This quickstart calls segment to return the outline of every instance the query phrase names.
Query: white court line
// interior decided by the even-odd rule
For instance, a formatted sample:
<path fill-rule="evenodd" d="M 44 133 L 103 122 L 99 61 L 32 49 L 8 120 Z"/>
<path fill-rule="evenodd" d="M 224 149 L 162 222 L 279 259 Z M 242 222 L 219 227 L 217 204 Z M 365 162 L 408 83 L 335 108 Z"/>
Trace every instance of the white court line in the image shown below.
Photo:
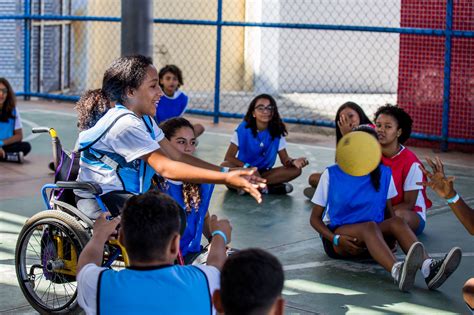
<path fill-rule="evenodd" d="M 39 127 L 39 125 L 32 121 L 22 118 L 21 121 L 27 125 L 28 125 L 32 128 Z M 39 134 L 33 134 L 33 133 L 29 135 L 22 140 L 26 142 L 31 141 L 41 135 Z"/>
<path fill-rule="evenodd" d="M 315 268 L 328 266 L 337 267 L 335 268 L 342 266 L 347 267 L 348 263 L 356 265 L 364 265 L 369 268 L 365 269 L 372 269 L 376 268 L 379 269 L 383 267 L 369 263 L 346 260 L 338 261 L 340 260 L 326 260 L 328 261 L 316 262 L 317 261 L 311 262 L 303 263 L 287 265 L 283 266 L 284 271 L 300 270 L 302 269 Z M 446 253 L 429 253 L 430 257 L 435 258 L 443 258 Z M 464 257 L 474 257 L 474 252 L 466 252 L 461 255 Z M 406 257 L 403 255 L 395 255 L 399 259 L 403 259 Z"/>
<path fill-rule="evenodd" d="M 59 111 L 55 111 L 38 109 L 31 109 L 29 110 L 22 110 L 22 112 L 37 112 L 47 114 L 62 115 L 60 116 L 75 117 L 76 119 L 77 115 L 76 114 L 64 112 Z"/>

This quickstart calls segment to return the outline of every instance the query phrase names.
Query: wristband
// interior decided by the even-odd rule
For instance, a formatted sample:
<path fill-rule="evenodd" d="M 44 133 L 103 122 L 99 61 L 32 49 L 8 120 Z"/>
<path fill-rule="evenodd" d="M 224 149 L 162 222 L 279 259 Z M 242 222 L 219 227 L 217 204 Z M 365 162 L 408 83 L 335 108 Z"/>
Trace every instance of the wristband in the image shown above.
<path fill-rule="evenodd" d="M 339 245 L 339 241 L 340 235 L 336 234 L 333 238 L 333 243 L 336 247 L 337 246 Z"/>
<path fill-rule="evenodd" d="M 221 167 L 220 170 L 220 172 L 227 173 L 229 172 L 230 168 L 228 167 Z"/>
<path fill-rule="evenodd" d="M 1 148 L 4 144 L 4 143 L 1 139 L 0 141 L 0 146 Z"/>
<path fill-rule="evenodd" d="M 226 246 L 228 243 L 226 234 L 222 231 L 220 230 L 216 230 L 210 234 L 214 237 L 216 235 L 220 235 L 223 239 Z"/>
<path fill-rule="evenodd" d="M 245 163 L 243 167 L 244 168 L 249 168 L 252 166 L 248 163 Z"/>
<path fill-rule="evenodd" d="M 457 192 L 455 196 L 451 198 L 446 200 L 448 204 L 453 204 L 457 202 L 460 198 L 459 194 Z"/>

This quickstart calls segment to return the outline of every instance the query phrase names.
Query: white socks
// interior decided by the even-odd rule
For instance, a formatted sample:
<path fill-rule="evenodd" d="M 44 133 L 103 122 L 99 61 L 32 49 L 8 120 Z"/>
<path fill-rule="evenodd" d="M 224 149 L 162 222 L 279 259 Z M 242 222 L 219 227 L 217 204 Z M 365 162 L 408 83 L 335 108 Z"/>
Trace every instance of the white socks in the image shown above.
<path fill-rule="evenodd" d="M 426 278 L 429 276 L 430 272 L 430 264 L 432 263 L 432 259 L 429 258 L 429 259 L 424 260 L 424 261 L 421 268 L 421 272 L 425 279 Z"/>
<path fill-rule="evenodd" d="M 403 262 L 396 262 L 392 267 L 391 274 L 394 280 L 398 281 L 400 270 L 401 272 L 401 264 L 402 266 Z"/>

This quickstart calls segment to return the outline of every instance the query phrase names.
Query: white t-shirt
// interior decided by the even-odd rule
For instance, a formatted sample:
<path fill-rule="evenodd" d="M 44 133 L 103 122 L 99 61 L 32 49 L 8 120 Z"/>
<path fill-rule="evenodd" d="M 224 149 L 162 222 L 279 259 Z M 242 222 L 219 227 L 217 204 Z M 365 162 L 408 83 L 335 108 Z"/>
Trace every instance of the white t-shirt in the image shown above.
<path fill-rule="evenodd" d="M 83 267 L 77 276 L 78 303 L 83 308 L 87 315 L 96 314 L 97 312 L 97 292 L 99 275 L 104 270 L 109 268 L 104 267 L 100 267 L 92 263 L 89 263 Z M 210 296 L 212 296 L 215 290 L 220 288 L 220 272 L 215 266 L 200 265 L 196 265 L 200 270 L 204 272 L 207 278 L 209 286 Z M 213 306 L 213 314 L 217 313 L 216 312 Z"/>
<path fill-rule="evenodd" d="M 94 149 L 115 153 L 121 156 L 128 162 L 136 160 L 160 148 L 159 142 L 164 138 L 164 134 L 152 118 L 154 134 L 155 133 L 156 140 L 152 139 L 143 120 L 134 115 L 125 115 L 119 119 L 107 133 L 98 141 L 93 146 Z M 78 177 L 78 181 L 89 181 L 97 183 L 101 186 L 104 194 L 112 191 L 123 190 L 122 184 L 115 170 L 111 169 L 105 169 L 98 166 L 87 164 L 81 161 L 79 166 L 81 166 Z M 84 198 L 94 198 L 90 193 L 74 190 L 77 195 Z"/>
<path fill-rule="evenodd" d="M 328 203 L 329 181 L 329 173 L 327 169 L 322 173 L 319 182 L 311 202 L 322 207 L 326 208 Z M 391 177 L 388 191 L 387 200 L 397 196 L 397 192 L 392 175 Z M 323 218 L 323 222 L 329 225 L 330 219 L 328 215 L 328 211 L 326 210 Z"/>
<path fill-rule="evenodd" d="M 284 149 L 286 149 L 287 145 L 286 139 L 283 135 L 280 139 L 279 143 L 278 152 Z M 237 131 L 234 131 L 234 132 L 231 139 L 231 143 L 235 144 L 238 148 L 239 145 L 239 142 L 238 135 Z"/>
<path fill-rule="evenodd" d="M 423 181 L 423 174 L 420 168 L 420 164 L 416 162 L 411 166 L 406 178 L 404 182 L 403 189 L 405 191 L 413 191 L 418 190 L 417 200 L 416 198 L 415 206 L 417 206 L 422 210 L 418 212 L 426 222 L 426 205 L 422 190 L 423 190 L 423 186 L 415 184 Z"/>
<path fill-rule="evenodd" d="M 15 108 L 16 113 L 15 117 L 16 115 L 15 121 L 14 130 L 17 130 L 22 129 L 22 124 L 19 110 L 17 109 L 19 108 Z"/>

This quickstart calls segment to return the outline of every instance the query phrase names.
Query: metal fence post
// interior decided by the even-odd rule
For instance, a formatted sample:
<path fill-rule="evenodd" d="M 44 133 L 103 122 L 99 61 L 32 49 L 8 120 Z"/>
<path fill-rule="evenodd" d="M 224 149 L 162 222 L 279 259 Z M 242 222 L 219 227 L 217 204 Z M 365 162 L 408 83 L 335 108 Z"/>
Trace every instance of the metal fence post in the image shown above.
<path fill-rule="evenodd" d="M 221 51 L 222 29 L 222 10 L 223 0 L 217 0 L 217 12 L 216 47 L 216 54 L 215 77 L 215 83 L 214 106 L 214 123 L 219 123 L 220 105 L 220 87 L 221 65 Z"/>
<path fill-rule="evenodd" d="M 121 7 L 122 16 L 121 23 L 121 55 L 124 56 L 139 54 L 149 57 L 153 57 L 153 1 L 145 0 L 121 0 Z"/>
<path fill-rule="evenodd" d="M 30 0 L 25 0 L 24 5 L 24 64 L 24 80 L 23 84 L 24 88 L 24 99 L 29 101 L 31 92 L 30 87 L 30 64 L 31 46 L 30 48 L 31 20 L 30 18 L 31 14 L 31 7 Z"/>
<path fill-rule="evenodd" d="M 442 132 L 441 151 L 448 151 L 449 122 L 450 100 L 451 62 L 452 30 L 453 8 L 453 0 L 447 0 L 446 13 L 445 45 L 445 49 L 444 78 L 443 105 L 442 122 Z"/>

